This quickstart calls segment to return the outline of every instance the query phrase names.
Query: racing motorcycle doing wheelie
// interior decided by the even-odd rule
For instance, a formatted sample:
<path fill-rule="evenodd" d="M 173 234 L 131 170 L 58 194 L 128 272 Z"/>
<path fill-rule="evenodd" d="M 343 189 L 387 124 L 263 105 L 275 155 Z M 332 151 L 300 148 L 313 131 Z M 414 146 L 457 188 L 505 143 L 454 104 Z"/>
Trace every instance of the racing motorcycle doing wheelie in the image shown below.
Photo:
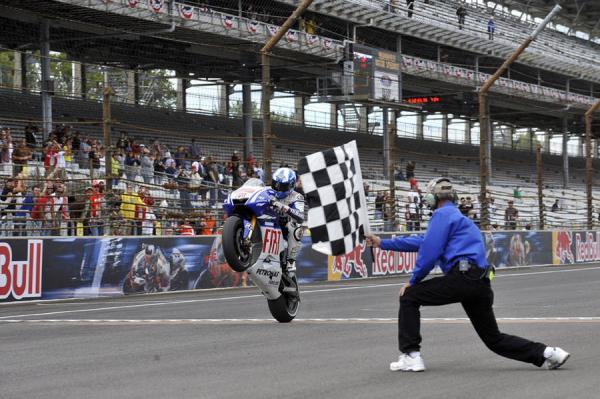
<path fill-rule="evenodd" d="M 244 185 L 230 194 L 225 201 L 224 210 L 229 215 L 224 224 L 222 235 L 222 245 L 225 258 L 232 269 L 238 272 L 246 272 L 250 278 L 267 299 L 270 312 L 275 319 L 280 322 L 291 322 L 297 314 L 300 302 L 300 295 L 295 273 L 286 273 L 287 253 L 287 242 L 283 239 L 282 227 L 278 222 L 278 212 L 275 206 L 274 190 L 265 186 L 260 179 L 249 179 Z M 288 234 L 297 234 L 297 232 L 288 232 Z"/>

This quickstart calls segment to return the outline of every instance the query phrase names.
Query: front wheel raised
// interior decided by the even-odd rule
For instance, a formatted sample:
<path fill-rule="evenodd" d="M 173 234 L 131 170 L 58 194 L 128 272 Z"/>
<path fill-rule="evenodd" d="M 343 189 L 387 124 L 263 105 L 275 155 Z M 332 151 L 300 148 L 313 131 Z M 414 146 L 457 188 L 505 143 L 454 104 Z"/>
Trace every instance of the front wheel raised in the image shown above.
<path fill-rule="evenodd" d="M 235 215 L 233 215 L 228 217 L 225 221 L 222 234 L 222 245 L 224 257 L 231 268 L 237 272 L 242 272 L 251 266 L 251 248 L 247 248 L 244 244 L 244 226 L 243 219 Z"/>

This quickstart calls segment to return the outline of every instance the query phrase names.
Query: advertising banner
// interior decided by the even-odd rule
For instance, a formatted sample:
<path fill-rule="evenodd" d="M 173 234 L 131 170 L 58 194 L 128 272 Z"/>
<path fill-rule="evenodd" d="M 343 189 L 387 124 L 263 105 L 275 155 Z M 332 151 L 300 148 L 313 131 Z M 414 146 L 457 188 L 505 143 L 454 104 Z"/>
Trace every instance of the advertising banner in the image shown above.
<path fill-rule="evenodd" d="M 236 273 L 228 265 L 223 256 L 220 236 L 186 237 L 135 237 L 6 239 L 0 243 L 0 300 L 16 300 L 28 298 L 47 299 L 125 295 L 129 294 L 252 285 L 243 273 Z M 298 280 L 303 283 L 327 279 L 326 257 L 315 252 L 310 247 L 310 238 L 305 238 L 298 262 Z"/>
<path fill-rule="evenodd" d="M 593 262 L 600 261 L 600 231 L 570 231 L 563 230 L 552 232 L 552 247 L 553 263 L 559 265 Z"/>
<path fill-rule="evenodd" d="M 501 231 L 482 233 L 485 241 L 488 263 L 498 268 L 519 266 L 552 264 L 552 232 L 522 231 Z M 359 245 L 351 253 L 341 256 L 329 256 L 328 261 L 328 281 L 335 281 L 355 278 L 374 277 L 405 274 L 410 273 L 414 268 L 417 254 L 413 252 L 399 252 L 380 249 L 376 248 L 372 249 L 363 245 Z M 381 238 L 391 238 L 396 235 L 382 233 Z M 439 272 L 439 269 L 434 269 L 432 273 Z"/>

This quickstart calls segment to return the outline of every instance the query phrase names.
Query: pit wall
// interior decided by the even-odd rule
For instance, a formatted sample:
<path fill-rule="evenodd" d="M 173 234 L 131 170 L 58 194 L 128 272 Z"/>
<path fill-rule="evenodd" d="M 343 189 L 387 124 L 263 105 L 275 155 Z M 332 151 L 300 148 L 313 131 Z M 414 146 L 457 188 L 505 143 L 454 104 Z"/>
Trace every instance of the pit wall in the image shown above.
<path fill-rule="evenodd" d="M 252 285 L 245 275 L 233 272 L 223 260 L 219 236 L 204 236 L 200 237 L 114 237 L 92 238 L 16 238 L 0 240 L 0 302 L 29 299 L 53 299 L 124 295 L 125 283 L 135 261 L 141 257 L 145 247 L 152 244 L 157 248 L 161 264 L 169 266 L 174 253 L 180 252 L 185 259 L 185 270 L 176 275 L 167 273 L 166 289 L 183 290 Z M 546 265 L 550 264 L 561 265 L 600 261 L 600 231 L 504 231 L 483 233 L 487 250 L 488 262 L 499 268 L 513 266 Z M 297 262 L 299 281 L 303 283 L 396 275 L 410 273 L 417 257 L 415 253 L 401 253 L 359 246 L 352 252 L 343 256 L 328 257 L 312 250 L 309 237 L 305 237 Z M 390 238 L 392 234 L 382 234 L 384 238 Z"/>

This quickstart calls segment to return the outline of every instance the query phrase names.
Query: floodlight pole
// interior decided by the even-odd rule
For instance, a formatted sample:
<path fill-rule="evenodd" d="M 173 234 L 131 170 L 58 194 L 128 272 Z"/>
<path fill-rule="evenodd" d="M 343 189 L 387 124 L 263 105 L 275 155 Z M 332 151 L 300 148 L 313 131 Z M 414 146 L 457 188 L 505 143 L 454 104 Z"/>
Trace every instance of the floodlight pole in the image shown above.
<path fill-rule="evenodd" d="M 593 202 L 592 192 L 593 178 L 593 162 L 591 153 L 592 149 L 591 137 L 592 135 L 592 114 L 600 108 L 600 99 L 595 104 L 586 111 L 585 116 L 585 124 L 586 134 L 585 138 L 586 158 L 586 186 L 587 208 L 587 226 L 590 231 L 593 227 L 593 216 L 592 212 Z"/>
<path fill-rule="evenodd" d="M 272 172 L 272 130 L 270 104 L 272 93 L 272 87 L 270 69 L 270 53 L 273 48 L 286 33 L 296 21 L 312 3 L 314 0 L 303 0 L 302 2 L 272 37 L 267 42 L 261 49 L 262 79 L 262 100 L 263 140 L 263 167 L 265 183 L 270 185 Z"/>
<path fill-rule="evenodd" d="M 499 68 L 489 79 L 485 81 L 479 91 L 479 110 L 480 132 L 480 177 L 481 229 L 487 229 L 489 225 L 489 217 L 488 200 L 486 196 L 487 186 L 489 182 L 488 159 L 487 149 L 490 144 L 488 141 L 489 121 L 487 92 L 500 77 L 508 68 L 525 50 L 537 37 L 541 31 L 562 8 L 557 4 L 552 10 L 532 33 Z"/>

